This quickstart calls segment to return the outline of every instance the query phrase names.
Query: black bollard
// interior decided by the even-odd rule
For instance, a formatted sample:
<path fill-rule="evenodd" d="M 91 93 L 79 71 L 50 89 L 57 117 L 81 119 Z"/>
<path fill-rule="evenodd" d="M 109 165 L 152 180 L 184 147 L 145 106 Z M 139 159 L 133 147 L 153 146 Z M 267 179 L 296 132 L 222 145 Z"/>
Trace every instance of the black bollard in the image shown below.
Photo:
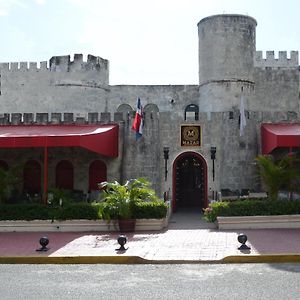
<path fill-rule="evenodd" d="M 124 251 L 128 250 L 123 246 L 127 243 L 127 237 L 124 235 L 120 235 L 117 240 L 120 245 L 120 248 L 119 249 L 115 249 L 118 250 Z"/>
<path fill-rule="evenodd" d="M 41 248 L 35 250 L 38 251 L 47 251 L 51 248 L 47 248 L 48 243 L 49 245 L 49 241 L 48 237 L 41 237 L 39 241 L 39 242 L 41 246 Z"/>
<path fill-rule="evenodd" d="M 244 234 L 242 233 L 238 235 L 238 242 L 242 244 L 238 249 L 239 250 L 248 250 L 252 249 L 250 247 L 246 245 L 247 240 L 247 236 Z"/>

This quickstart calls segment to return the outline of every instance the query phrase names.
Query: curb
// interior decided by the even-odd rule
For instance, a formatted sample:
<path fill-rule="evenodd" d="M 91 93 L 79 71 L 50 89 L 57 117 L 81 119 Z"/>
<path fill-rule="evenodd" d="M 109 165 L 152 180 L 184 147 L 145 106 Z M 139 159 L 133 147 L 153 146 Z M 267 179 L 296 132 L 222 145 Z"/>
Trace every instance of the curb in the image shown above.
<path fill-rule="evenodd" d="M 92 256 L 48 257 L 28 256 L 0 257 L 0 264 L 226 264 L 249 263 L 300 263 L 300 254 L 269 254 L 267 255 L 232 256 L 228 256 L 220 260 L 149 260 L 136 256 Z"/>
<path fill-rule="evenodd" d="M 228 256 L 222 259 L 223 263 L 300 263 L 300 254 L 298 253 L 292 253 L 288 254 L 267 254 L 263 255 L 235 256 Z"/>
<path fill-rule="evenodd" d="M 0 257 L 0 264 L 140 264 L 147 263 L 147 260 L 144 259 L 137 256 L 69 256 L 71 257 L 63 256 L 51 257 L 25 256 L 20 256 L 10 257 Z"/>

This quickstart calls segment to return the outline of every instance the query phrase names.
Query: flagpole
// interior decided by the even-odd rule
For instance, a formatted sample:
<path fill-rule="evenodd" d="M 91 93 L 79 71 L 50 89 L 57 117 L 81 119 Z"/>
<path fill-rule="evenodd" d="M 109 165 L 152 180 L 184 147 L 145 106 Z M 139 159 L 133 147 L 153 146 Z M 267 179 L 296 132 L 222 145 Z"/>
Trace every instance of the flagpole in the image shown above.
<path fill-rule="evenodd" d="M 143 106 L 142 106 L 140 98 L 137 99 L 137 104 L 135 118 L 132 126 L 132 130 L 134 130 L 136 134 L 136 140 L 140 139 L 142 137 L 143 129 Z"/>

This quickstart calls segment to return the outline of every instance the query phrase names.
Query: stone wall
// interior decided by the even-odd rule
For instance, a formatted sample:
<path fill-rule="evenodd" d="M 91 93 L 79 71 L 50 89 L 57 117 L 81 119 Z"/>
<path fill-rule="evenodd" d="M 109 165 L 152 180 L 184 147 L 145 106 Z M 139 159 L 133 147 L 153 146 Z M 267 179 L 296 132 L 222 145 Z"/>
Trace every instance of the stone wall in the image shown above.
<path fill-rule="evenodd" d="M 90 55 L 85 63 L 81 55 L 75 55 L 72 62 L 69 56 L 52 57 L 49 62 L 35 63 L 0 63 L 0 124 L 74 124 L 93 124 L 115 122 L 120 125 L 119 148 L 119 157 L 115 159 L 106 159 L 109 180 L 122 180 L 138 177 L 147 177 L 160 195 L 167 190 L 172 190 L 173 162 L 184 151 L 193 151 L 202 155 L 208 166 L 208 191 L 217 191 L 228 188 L 234 190 L 247 188 L 259 191 L 259 184 L 256 179 L 256 168 L 253 160 L 261 151 L 260 127 L 263 122 L 299 122 L 299 63 L 297 51 L 291 51 L 289 59 L 286 51 L 280 51 L 276 59 L 273 51 L 268 51 L 264 59 L 262 51 L 256 51 L 255 36 L 256 21 L 252 17 L 237 15 L 218 15 L 203 19 L 198 23 L 199 45 L 199 85 L 109 85 L 109 64 L 107 60 Z M 180 128 L 181 124 L 200 124 L 202 129 L 202 146 L 198 148 L 180 147 Z M 137 142 L 131 128 L 134 117 L 136 101 L 139 96 L 145 109 L 145 121 L 143 138 Z M 244 135 L 240 137 L 239 131 L 240 99 L 243 94 L 247 118 L 247 124 Z M 75 159 L 77 154 L 85 159 L 82 169 L 79 173 L 76 185 L 81 188 L 85 185 L 86 175 L 85 170 L 91 156 L 76 152 Z M 190 103 L 199 106 L 199 120 L 185 115 L 185 109 Z M 168 179 L 164 181 L 164 166 L 163 149 L 167 145 L 170 149 L 168 164 Z M 212 179 L 212 162 L 210 156 L 210 147 L 216 145 L 215 180 Z"/>
<path fill-rule="evenodd" d="M 70 61 L 70 56 L 52 57 L 48 68 L 46 63 L 41 63 L 38 69 L 36 63 L 4 63 L 0 64 L 0 87 L 1 91 L 0 100 L 0 112 L 6 113 L 27 112 L 25 111 L 38 112 L 66 112 L 83 113 L 97 111 L 107 111 L 107 105 L 109 88 L 108 75 L 108 61 L 101 58 L 89 55 L 87 62 L 83 62 L 82 55 L 75 55 L 74 61 Z"/>
<path fill-rule="evenodd" d="M 249 104 L 249 109 L 257 111 L 292 111 L 299 112 L 299 72 L 298 68 L 286 69 L 288 68 L 276 68 L 266 67 L 264 68 L 255 68 L 255 87 L 253 100 Z"/>

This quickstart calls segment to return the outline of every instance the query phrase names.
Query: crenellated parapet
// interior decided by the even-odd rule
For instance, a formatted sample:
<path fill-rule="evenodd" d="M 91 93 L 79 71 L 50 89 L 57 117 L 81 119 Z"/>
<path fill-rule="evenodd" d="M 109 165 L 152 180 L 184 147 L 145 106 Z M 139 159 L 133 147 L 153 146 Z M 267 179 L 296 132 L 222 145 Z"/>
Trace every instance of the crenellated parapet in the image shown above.
<path fill-rule="evenodd" d="M 92 112 L 84 114 L 80 113 L 70 113 L 67 112 L 63 113 L 10 113 L 0 113 L 0 126 L 3 125 L 45 125 L 76 124 L 80 125 L 85 124 L 108 124 L 114 122 L 116 123 L 124 121 L 124 117 L 122 113 L 117 112 L 112 114 L 109 112 Z"/>
<path fill-rule="evenodd" d="M 70 55 L 66 56 L 55 56 L 50 59 L 50 70 L 53 71 L 63 71 L 67 72 L 82 71 L 108 71 L 109 65 L 109 64 L 108 60 L 102 59 L 101 57 L 90 55 L 88 55 L 87 60 L 88 61 L 83 61 L 83 55 L 81 54 L 76 54 L 74 55 L 74 59 L 72 62 L 70 59 Z"/>
<path fill-rule="evenodd" d="M 100 112 L 78 113 L 65 112 L 43 113 L 27 113 L 0 113 L 0 126 L 3 125 L 51 125 L 76 124 L 80 125 L 87 124 L 104 124 L 125 122 L 127 124 L 132 123 L 136 114 L 125 114 L 122 112 Z M 157 120 L 159 117 L 157 112 L 145 112 L 144 119 L 144 124 L 151 124 L 152 121 Z"/>
<path fill-rule="evenodd" d="M 290 54 L 290 58 L 287 57 L 287 51 L 279 51 L 278 56 L 278 58 L 275 58 L 275 54 L 274 51 L 266 51 L 266 55 L 264 59 L 263 55 L 263 51 L 256 51 L 254 59 L 254 66 L 263 68 L 267 67 L 276 68 L 298 68 L 299 64 L 299 58 L 298 51 L 291 51 Z"/>
<path fill-rule="evenodd" d="M 39 63 L 39 68 L 37 62 L 12 62 L 0 63 L 0 71 L 31 71 L 44 70 L 48 70 L 48 66 L 47 61 L 44 61 Z"/>
<path fill-rule="evenodd" d="M 87 61 L 83 60 L 83 54 L 75 54 L 72 62 L 70 55 L 64 56 L 55 56 L 50 59 L 49 65 L 47 61 L 40 62 L 38 67 L 38 62 L 10 62 L 0 63 L 0 71 L 29 71 L 46 70 L 54 72 L 56 71 L 61 72 L 91 71 L 95 71 L 107 73 L 109 70 L 109 61 L 100 57 L 91 55 L 87 55 Z"/>

